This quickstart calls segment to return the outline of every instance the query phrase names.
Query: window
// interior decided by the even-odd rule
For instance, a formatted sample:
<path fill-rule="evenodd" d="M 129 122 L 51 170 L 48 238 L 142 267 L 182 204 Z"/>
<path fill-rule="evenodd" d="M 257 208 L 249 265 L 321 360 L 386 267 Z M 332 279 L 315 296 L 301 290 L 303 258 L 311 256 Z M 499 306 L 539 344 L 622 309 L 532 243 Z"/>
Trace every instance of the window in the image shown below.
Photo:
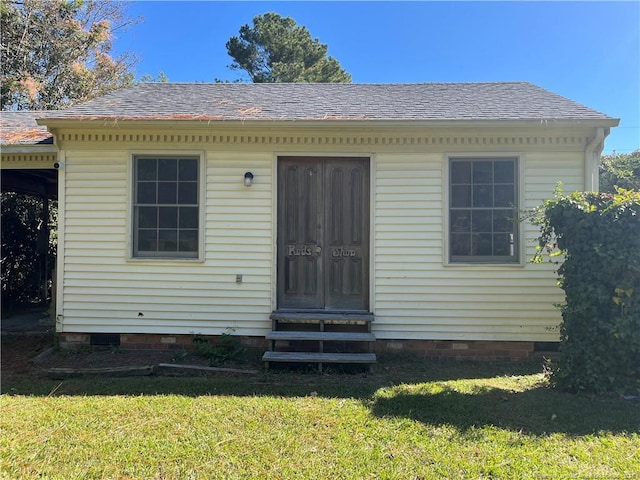
<path fill-rule="evenodd" d="M 449 261 L 453 263 L 515 263 L 519 261 L 518 250 L 517 189 L 518 167 L 516 158 L 451 158 L 449 168 Z"/>
<path fill-rule="evenodd" d="M 178 258 L 197 258 L 199 254 L 199 157 L 155 157 L 139 156 L 134 158 L 133 225 L 133 257 Z"/>

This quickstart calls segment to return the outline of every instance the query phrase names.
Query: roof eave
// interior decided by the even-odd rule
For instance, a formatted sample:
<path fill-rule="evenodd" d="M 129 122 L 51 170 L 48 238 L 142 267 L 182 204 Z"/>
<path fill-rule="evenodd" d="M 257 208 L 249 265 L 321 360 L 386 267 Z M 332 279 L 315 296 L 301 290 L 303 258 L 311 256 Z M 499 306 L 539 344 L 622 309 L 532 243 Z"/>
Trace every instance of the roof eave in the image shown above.
<path fill-rule="evenodd" d="M 304 128 L 333 126 L 343 128 L 369 128 L 373 127 L 386 128 L 432 128 L 481 127 L 485 128 L 524 127 L 562 128 L 617 127 L 621 119 L 611 118 L 538 119 L 453 119 L 449 120 L 429 119 L 403 120 L 361 119 L 306 119 L 302 120 L 290 119 L 234 119 L 212 118 L 194 116 L 193 118 L 156 118 L 102 117 L 54 118 L 50 117 L 37 119 L 38 125 L 45 126 L 49 128 L 63 128 L 83 126 L 98 127 L 165 126 L 169 124 L 180 124 L 194 126 L 215 126 L 242 127 L 251 126 L 255 127 L 294 126 Z"/>
<path fill-rule="evenodd" d="M 58 153 L 58 147 L 52 143 L 50 144 L 2 144 L 1 149 L 3 154 L 21 154 L 54 153 Z"/>

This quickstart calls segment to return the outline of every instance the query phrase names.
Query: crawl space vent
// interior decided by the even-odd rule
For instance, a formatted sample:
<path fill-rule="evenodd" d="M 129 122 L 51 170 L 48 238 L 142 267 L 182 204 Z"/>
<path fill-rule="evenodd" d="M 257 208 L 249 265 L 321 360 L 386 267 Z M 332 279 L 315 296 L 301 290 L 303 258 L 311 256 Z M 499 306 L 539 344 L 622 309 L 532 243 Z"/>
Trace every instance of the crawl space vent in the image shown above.
<path fill-rule="evenodd" d="M 92 334 L 90 340 L 90 345 L 95 346 L 120 346 L 120 334 Z"/>

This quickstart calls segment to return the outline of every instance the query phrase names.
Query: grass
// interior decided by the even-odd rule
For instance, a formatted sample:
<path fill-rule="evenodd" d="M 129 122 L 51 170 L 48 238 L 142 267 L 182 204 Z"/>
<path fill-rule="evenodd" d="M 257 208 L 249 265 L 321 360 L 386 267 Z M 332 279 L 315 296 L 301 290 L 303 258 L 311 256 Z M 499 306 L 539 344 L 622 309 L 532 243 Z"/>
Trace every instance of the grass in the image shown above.
<path fill-rule="evenodd" d="M 414 359 L 395 359 L 381 364 L 376 374 L 309 374 L 275 372 L 240 378 L 229 376 L 70 379 L 65 382 L 14 378 L 3 379 L 0 451 L 0 478 L 166 478 L 330 478 L 634 478 L 640 474 L 640 404 L 613 397 L 580 397 L 549 389 L 539 366 L 435 364 Z"/>

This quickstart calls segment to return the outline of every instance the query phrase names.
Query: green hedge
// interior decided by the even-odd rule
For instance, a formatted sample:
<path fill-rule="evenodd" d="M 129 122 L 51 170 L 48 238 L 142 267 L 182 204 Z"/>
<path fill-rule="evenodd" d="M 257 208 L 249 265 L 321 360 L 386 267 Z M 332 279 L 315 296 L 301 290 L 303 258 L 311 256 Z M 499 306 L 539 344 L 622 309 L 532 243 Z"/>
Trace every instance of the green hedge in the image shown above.
<path fill-rule="evenodd" d="M 640 387 L 640 192 L 619 189 L 616 194 L 578 192 L 568 195 L 558 194 L 535 211 L 534 222 L 541 227 L 538 250 L 535 261 L 540 261 L 546 252 L 558 265 L 559 284 L 565 292 L 565 302 L 562 306 L 562 322 L 560 326 L 561 353 L 559 363 L 553 367 L 552 379 L 555 385 L 569 391 L 608 392 L 636 392 Z"/>

